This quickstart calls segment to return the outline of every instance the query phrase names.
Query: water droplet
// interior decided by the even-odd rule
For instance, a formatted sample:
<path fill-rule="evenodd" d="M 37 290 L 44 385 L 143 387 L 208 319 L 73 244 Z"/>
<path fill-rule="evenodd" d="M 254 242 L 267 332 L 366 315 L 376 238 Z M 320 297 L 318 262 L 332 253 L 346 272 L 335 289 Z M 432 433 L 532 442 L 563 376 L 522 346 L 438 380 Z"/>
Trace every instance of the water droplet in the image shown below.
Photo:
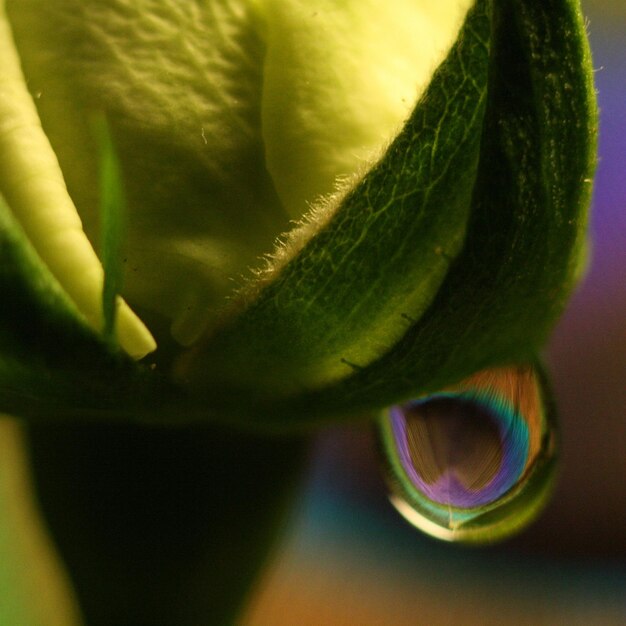
<path fill-rule="evenodd" d="M 380 419 L 380 435 L 389 470 L 392 503 L 408 521 L 431 536 L 446 540 L 470 543 L 488 543 L 502 539 L 519 530 L 535 517 L 547 500 L 553 481 L 556 458 L 557 428 L 547 398 L 545 381 L 535 368 L 528 366 L 488 369 L 442 391 L 389 408 Z"/>

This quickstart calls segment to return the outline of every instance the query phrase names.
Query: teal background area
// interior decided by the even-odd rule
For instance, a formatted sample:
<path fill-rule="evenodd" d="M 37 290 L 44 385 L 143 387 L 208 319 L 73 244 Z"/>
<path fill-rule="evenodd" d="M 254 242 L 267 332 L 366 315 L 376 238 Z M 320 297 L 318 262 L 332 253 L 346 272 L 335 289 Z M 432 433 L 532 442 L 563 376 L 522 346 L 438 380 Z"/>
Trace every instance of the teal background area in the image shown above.
<path fill-rule="evenodd" d="M 492 548 L 470 549 L 431 541 L 405 523 L 387 502 L 375 440 L 369 428 L 349 427 L 329 431 L 320 438 L 307 488 L 285 539 L 244 620 L 245 626 L 452 626 L 457 624 L 487 626 L 621 626 L 626 623 L 626 4 L 620 0 L 585 0 L 584 5 L 591 40 L 601 113 L 599 165 L 596 178 L 591 227 L 591 263 L 587 274 L 553 336 L 547 353 L 560 415 L 563 443 L 561 476 L 554 497 L 542 517 L 518 537 Z"/>

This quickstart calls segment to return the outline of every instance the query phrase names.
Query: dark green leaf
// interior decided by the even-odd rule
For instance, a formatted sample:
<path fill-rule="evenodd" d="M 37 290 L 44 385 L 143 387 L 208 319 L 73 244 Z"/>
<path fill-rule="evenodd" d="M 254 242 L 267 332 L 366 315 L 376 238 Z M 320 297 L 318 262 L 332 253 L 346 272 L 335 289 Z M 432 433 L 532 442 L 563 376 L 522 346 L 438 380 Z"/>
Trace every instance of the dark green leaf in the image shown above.
<path fill-rule="evenodd" d="M 492 26 L 487 110 L 482 129 L 479 169 L 472 185 L 471 214 L 464 245 L 429 308 L 383 356 L 368 363 L 354 359 L 355 370 L 338 381 L 315 388 L 303 374 L 316 369 L 320 355 L 328 360 L 325 329 L 333 338 L 335 299 L 342 301 L 341 285 L 349 295 L 355 311 L 354 327 L 364 328 L 377 309 L 359 308 L 363 292 L 368 290 L 369 280 L 354 289 L 347 277 L 335 283 L 332 271 L 349 252 L 341 247 L 338 256 L 329 241 L 324 255 L 330 259 L 326 280 L 335 286 L 321 302 L 308 328 L 283 321 L 285 311 L 297 316 L 292 294 L 306 294 L 298 301 L 308 311 L 306 297 L 313 297 L 305 286 L 316 280 L 314 270 L 324 266 L 324 258 L 311 261 L 308 274 L 303 271 L 323 232 L 233 325 L 209 343 L 192 381 L 198 388 L 206 366 L 217 379 L 227 380 L 238 393 L 223 385 L 213 396 L 226 404 L 245 406 L 254 419 L 284 423 L 376 409 L 413 395 L 441 388 L 489 365 L 531 359 L 544 343 L 580 272 L 595 156 L 597 122 L 590 56 L 578 3 L 573 0 L 504 0 L 494 3 Z M 446 81 L 449 69 L 463 59 L 463 66 L 477 68 L 461 54 L 483 55 L 485 48 L 476 44 L 487 36 L 477 35 L 485 21 L 483 11 L 473 10 L 455 48 L 433 80 L 428 93 L 436 93 Z M 375 280 L 370 273 L 372 291 L 380 282 L 394 284 L 397 278 L 384 261 Z M 268 395 L 260 385 L 277 386 L 281 392 L 294 388 L 294 379 L 309 391 L 286 393 L 281 401 Z M 377 239 L 368 240 L 367 262 L 376 263 Z M 249 388 L 241 388 L 232 373 L 242 371 Z M 433 101 L 427 96 L 419 105 L 413 120 Z M 350 241 L 363 241 L 372 231 L 351 234 Z M 250 343 L 250 350 L 242 349 L 234 329 Z M 395 240 L 397 249 L 404 250 L 414 239 Z M 361 273 L 362 266 L 353 263 L 346 277 Z M 419 243 L 432 248 L 438 240 L 426 237 Z M 303 351 L 305 328 L 307 341 L 320 347 Z M 334 358 L 349 360 L 350 353 L 337 350 Z M 366 182 L 351 197 L 368 191 Z M 300 360 L 307 357 L 313 361 L 307 369 Z M 390 214 L 403 209 L 386 205 Z M 433 170 L 431 175 L 436 181 L 442 170 Z M 468 171 L 458 170 L 459 182 Z"/>
<path fill-rule="evenodd" d="M 570 0 L 503 0 L 494 4 L 493 43 L 488 105 L 472 214 L 463 253 L 456 259 L 430 310 L 386 356 L 341 384 L 295 402 L 298 407 L 315 406 L 317 411 L 347 412 L 389 404 L 418 393 L 437 390 L 476 371 L 495 364 L 527 361 L 542 348 L 581 271 L 596 149 L 597 117 L 590 56 L 578 3 Z"/>
<path fill-rule="evenodd" d="M 470 13 L 458 39 L 406 125 L 381 160 L 345 198 L 328 225 L 320 230 L 247 310 L 212 337 L 198 351 L 189 370 L 194 386 L 204 388 L 209 381 L 237 381 L 268 393 L 284 393 L 337 380 L 381 357 L 407 331 L 412 319 L 420 317 L 431 302 L 463 242 L 477 168 L 486 96 L 490 22 L 487 1 L 480 0 Z"/>

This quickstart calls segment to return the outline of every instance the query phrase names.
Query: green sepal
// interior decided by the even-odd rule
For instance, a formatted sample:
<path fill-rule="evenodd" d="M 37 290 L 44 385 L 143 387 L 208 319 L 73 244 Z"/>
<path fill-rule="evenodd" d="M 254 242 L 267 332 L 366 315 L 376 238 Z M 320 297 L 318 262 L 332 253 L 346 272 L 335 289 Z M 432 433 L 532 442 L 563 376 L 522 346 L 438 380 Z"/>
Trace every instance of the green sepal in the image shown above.
<path fill-rule="evenodd" d="M 245 311 L 235 316 L 185 359 L 181 374 L 194 389 L 235 382 L 266 395 L 280 395 L 337 381 L 349 375 L 355 367 L 363 367 L 381 357 L 406 332 L 412 318 L 419 318 L 430 304 L 463 242 L 477 169 L 486 98 L 490 30 L 489 1 L 479 0 L 468 16 L 455 45 L 435 75 L 407 123 L 381 159 L 343 199 L 330 220 L 280 272 Z"/>
<path fill-rule="evenodd" d="M 532 359 L 542 347 L 580 274 L 584 253 L 587 216 L 596 151 L 597 118 L 591 61 L 580 8 L 575 0 L 551 0 L 540 3 L 529 0 L 504 0 L 494 3 L 487 107 L 480 145 L 480 163 L 474 185 L 469 222 L 463 250 L 454 261 L 431 306 L 383 356 L 369 363 L 354 363 L 354 372 L 340 380 L 295 392 L 270 394 L 261 385 L 286 373 L 298 357 L 275 363 L 274 356 L 301 349 L 299 338 L 289 340 L 289 327 L 267 325 L 267 318 L 259 315 L 260 303 L 253 305 L 223 334 L 205 346 L 206 356 L 191 380 L 198 389 L 207 362 L 212 363 L 211 374 L 220 381 L 220 388 L 209 392 L 209 397 L 246 419 L 277 424 L 310 423 L 320 419 L 372 411 L 414 395 L 434 391 L 489 366 Z M 278 311 L 289 302 L 290 289 L 298 290 L 299 273 L 288 273 L 289 265 L 276 283 L 284 286 L 284 298 L 277 298 L 278 286 L 271 284 L 258 301 Z M 229 329 L 254 328 L 266 352 L 259 358 L 250 350 L 242 350 Z M 476 14 L 475 8 L 448 60 L 434 77 L 429 93 L 446 74 L 446 65 L 454 61 Z M 259 386 L 249 376 L 247 387 L 231 375 L 230 365 L 235 362 L 245 381 L 248 372 L 259 373 Z M 323 343 L 324 335 L 312 333 L 309 341 Z M 308 253 L 306 249 L 292 267 L 299 267 Z M 286 342 L 273 353 L 274 339 Z M 256 359 L 250 367 L 244 358 Z M 245 337 L 253 343 L 252 332 Z M 384 276 L 392 283 L 395 276 Z"/>
<path fill-rule="evenodd" d="M 578 2 L 570 0 L 554 0 L 538 3 L 528 0 L 504 0 L 494 4 L 493 49 L 488 103 L 479 170 L 466 242 L 428 312 L 385 357 L 335 387 L 295 399 L 297 407 L 316 406 L 319 413 L 357 411 L 376 405 L 384 406 L 419 393 L 432 392 L 489 366 L 532 360 L 545 343 L 579 276 L 585 254 L 587 215 L 596 160 L 597 114 L 590 56 Z"/>

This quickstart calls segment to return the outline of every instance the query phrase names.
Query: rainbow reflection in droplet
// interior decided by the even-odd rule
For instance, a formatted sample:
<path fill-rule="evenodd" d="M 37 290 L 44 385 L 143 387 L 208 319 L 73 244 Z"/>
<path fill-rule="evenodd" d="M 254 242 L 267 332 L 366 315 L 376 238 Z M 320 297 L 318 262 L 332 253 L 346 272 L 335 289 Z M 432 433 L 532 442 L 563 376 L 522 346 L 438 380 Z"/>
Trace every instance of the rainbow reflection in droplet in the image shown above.
<path fill-rule="evenodd" d="M 388 409 L 381 418 L 380 429 L 383 447 L 388 462 L 393 504 L 413 524 L 430 535 L 446 540 L 473 543 L 486 543 L 502 539 L 520 529 L 533 519 L 547 499 L 553 479 L 556 457 L 556 427 L 545 397 L 545 383 L 532 366 L 487 369 L 454 386 Z"/>

